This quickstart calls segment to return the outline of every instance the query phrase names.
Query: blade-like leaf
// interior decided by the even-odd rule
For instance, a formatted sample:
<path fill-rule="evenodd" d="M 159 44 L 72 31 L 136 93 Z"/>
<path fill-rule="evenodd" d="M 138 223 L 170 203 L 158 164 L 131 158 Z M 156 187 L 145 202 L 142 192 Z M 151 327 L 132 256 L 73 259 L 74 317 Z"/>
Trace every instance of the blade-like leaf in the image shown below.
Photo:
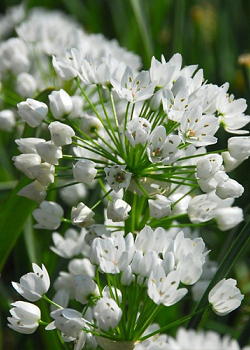
<path fill-rule="evenodd" d="M 20 180 L 17 186 L 11 191 L 9 195 L 5 201 L 2 205 L 0 212 L 0 271 L 1 271 L 6 260 L 13 248 L 17 240 L 20 235 L 28 217 L 37 205 L 37 203 L 32 201 L 28 199 L 17 195 L 20 190 L 30 182 L 30 180 L 24 177 L 24 178 Z"/>

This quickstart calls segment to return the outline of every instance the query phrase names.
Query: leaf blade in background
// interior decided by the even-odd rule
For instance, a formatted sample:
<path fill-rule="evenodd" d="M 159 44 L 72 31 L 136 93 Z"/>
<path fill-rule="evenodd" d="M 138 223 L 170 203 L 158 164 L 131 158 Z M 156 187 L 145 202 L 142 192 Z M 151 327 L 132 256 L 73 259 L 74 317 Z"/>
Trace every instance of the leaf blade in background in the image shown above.
<path fill-rule="evenodd" d="M 38 203 L 36 203 L 26 198 L 16 195 L 20 190 L 31 181 L 28 179 L 24 178 L 19 181 L 17 186 L 12 190 L 2 206 L 0 213 L 0 272 L 3 267 L 5 262 L 16 243 L 29 216 Z"/>

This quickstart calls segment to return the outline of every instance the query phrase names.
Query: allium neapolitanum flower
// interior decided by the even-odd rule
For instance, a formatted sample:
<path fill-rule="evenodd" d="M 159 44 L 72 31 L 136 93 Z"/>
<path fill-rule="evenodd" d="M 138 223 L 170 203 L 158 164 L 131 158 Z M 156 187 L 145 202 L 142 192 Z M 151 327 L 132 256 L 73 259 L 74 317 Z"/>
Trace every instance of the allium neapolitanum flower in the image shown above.
<path fill-rule="evenodd" d="M 74 21 L 56 12 L 52 14 L 39 9 L 34 11 L 19 25 L 15 25 L 18 38 L 11 38 L 0 44 L 1 75 L 15 81 L 14 91 L 26 100 L 18 103 L 16 121 L 36 129 L 33 137 L 20 136 L 16 141 L 21 155 L 13 157 L 14 163 L 32 182 L 17 193 L 42 204 L 34 213 L 40 228 L 57 229 L 61 221 L 77 226 L 62 237 L 61 232 L 52 234 L 55 247 L 51 249 L 61 257 L 69 259 L 68 272 L 61 271 L 54 284 L 56 295 L 53 302 L 52 320 L 46 330 L 59 329 L 64 342 L 74 341 L 76 350 L 80 350 L 86 342 L 89 348 L 96 348 L 98 343 L 103 349 L 133 349 L 154 348 L 171 344 L 171 338 L 161 337 L 162 344 L 136 343 L 155 330 L 150 327 L 158 312 L 180 302 L 185 296 L 190 285 L 195 285 L 201 277 L 208 252 L 202 238 L 197 237 L 199 226 L 215 224 L 223 231 L 232 228 L 243 220 L 243 211 L 233 205 L 234 199 L 242 195 L 244 188 L 227 174 L 250 156 L 249 140 L 244 129 L 250 119 L 245 113 L 247 107 L 245 99 L 237 99 L 229 93 L 229 83 L 217 87 L 204 79 L 202 70 L 193 65 L 183 67 L 182 56 L 177 53 L 167 62 L 163 56 L 158 60 L 153 56 L 149 70 L 141 70 L 141 58 L 121 48 L 116 41 L 110 42 L 100 35 L 88 35 Z M 25 274 L 13 287 L 30 302 L 45 298 L 50 284 L 46 269 L 33 264 L 34 273 Z M 210 292 L 210 300 L 216 313 L 223 314 L 235 308 L 243 298 L 239 292 L 225 293 L 224 280 Z M 35 330 L 40 319 L 40 312 L 33 307 L 34 318 L 23 313 L 26 304 L 17 304 L 18 313 L 12 310 L 11 324 L 19 331 L 20 320 L 29 333 Z M 68 218 L 63 218 L 62 208 L 58 204 L 45 201 L 46 195 L 60 188 L 69 192 L 59 199 L 74 206 L 64 210 Z M 230 138 L 222 150 L 216 148 L 219 129 L 237 136 Z M 6 113 L 1 117 L 9 133 L 13 128 L 14 119 Z M 67 307 L 73 298 L 80 303 L 79 310 Z M 40 59 L 43 67 L 55 67 L 54 75 L 50 69 L 41 71 L 36 64 Z M 74 184 L 90 195 L 83 200 Z M 219 303 L 218 297 L 222 292 L 231 299 Z M 36 55 L 32 55 L 30 48 L 35 45 Z M 189 237 L 185 226 L 190 226 Z M 7 91 L 3 80 L 2 90 Z M 182 232 L 177 227 L 184 227 Z"/>
<path fill-rule="evenodd" d="M 42 265 L 42 269 L 37 265 L 34 263 L 32 264 L 33 270 L 35 272 L 31 272 L 24 275 L 20 278 L 20 283 L 12 282 L 13 287 L 15 288 L 18 293 L 26 299 L 30 301 L 36 301 L 40 299 L 48 290 L 50 286 L 50 279 L 47 271 L 44 265 Z"/>
<path fill-rule="evenodd" d="M 41 318 L 41 312 L 39 308 L 35 305 L 30 303 L 21 301 L 18 301 L 10 305 L 14 306 L 10 311 L 12 317 L 8 317 L 8 322 L 9 322 L 8 326 L 14 330 L 20 333 L 28 334 L 32 334 L 36 330 L 39 325 L 39 322 Z"/>
<path fill-rule="evenodd" d="M 221 207 L 231 209 L 234 199 L 242 195 L 245 189 L 236 181 L 230 178 L 226 171 L 238 166 L 248 155 L 245 150 L 235 152 L 232 146 L 239 138 L 245 144 L 248 139 L 244 136 L 229 139 L 228 149 L 210 152 L 209 146 L 217 144 L 217 132 L 219 128 L 224 128 L 226 132 L 241 134 L 246 132 L 240 129 L 250 121 L 249 116 L 245 115 L 246 104 L 244 99 L 237 100 L 228 95 L 229 85 L 217 86 L 204 82 L 202 69 L 198 70 L 196 66 L 188 66 L 182 69 L 182 56 L 176 53 L 167 63 L 163 56 L 160 62 L 153 57 L 149 71 L 138 71 L 131 62 L 119 61 L 109 53 L 102 58 L 94 56 L 78 46 L 69 50 L 65 55 L 54 55 L 53 64 L 60 78 L 71 81 L 72 90 L 67 92 L 62 89 L 52 91 L 49 95 L 50 104 L 45 107 L 41 104 L 42 116 L 38 122 L 46 121 L 52 139 L 34 143 L 33 156 L 21 155 L 14 158 L 16 166 L 28 176 L 43 185 L 45 190 L 55 189 L 54 183 L 66 177 L 68 186 L 81 182 L 92 189 L 100 186 L 107 200 L 111 201 L 109 194 L 116 192 L 132 208 L 129 216 L 120 215 L 121 221 L 133 222 L 134 229 L 140 231 L 145 223 L 151 226 L 162 225 L 170 228 L 175 215 L 178 224 L 202 224 L 211 220 L 222 223 L 226 212 L 220 212 L 217 220 L 217 212 Z M 72 210 L 72 221 L 74 225 L 90 226 L 93 222 L 92 207 L 86 212 L 88 204 L 81 203 Z M 237 215 L 236 219 L 228 225 L 218 224 L 222 230 L 226 230 L 238 224 L 242 219 L 243 215 Z M 207 205 L 194 205 L 196 197 L 208 193 Z M 73 109 L 73 97 L 84 101 L 77 113 Z M 33 199 L 36 195 L 27 189 L 18 193 Z M 37 112 L 39 101 L 32 102 L 32 113 Z M 27 102 L 22 102 L 26 107 L 23 121 L 28 120 Z M 90 220 L 79 220 L 79 215 L 91 216 Z M 130 225 L 125 223 L 125 229 L 128 234 Z M 238 108 L 240 119 L 234 118 Z M 40 202 L 44 196 L 37 195 L 37 201 Z M 142 204 L 137 206 L 138 196 Z M 40 172 L 34 170 L 38 165 Z M 19 107 L 22 118 L 21 103 Z M 108 210 L 110 215 L 111 203 Z"/>

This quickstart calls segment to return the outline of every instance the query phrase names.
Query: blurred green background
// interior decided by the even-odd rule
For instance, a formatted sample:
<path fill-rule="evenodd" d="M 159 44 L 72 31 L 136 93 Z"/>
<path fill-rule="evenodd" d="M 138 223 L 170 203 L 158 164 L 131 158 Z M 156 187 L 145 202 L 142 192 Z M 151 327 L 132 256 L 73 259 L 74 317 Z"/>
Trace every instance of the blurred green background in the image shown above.
<path fill-rule="evenodd" d="M 167 61 L 175 52 L 182 53 L 184 65 L 197 64 L 204 70 L 204 76 L 209 82 L 220 85 L 226 82 L 230 83 L 230 92 L 238 98 L 244 97 L 250 105 L 250 1 L 242 0 L 217 0 L 211 1 L 201 0 L 197 1 L 193 0 L 45 0 L 41 1 L 31 0 L 27 2 L 27 9 L 38 6 L 60 10 L 75 17 L 88 33 L 103 33 L 108 39 L 117 39 L 120 45 L 140 55 L 145 69 L 149 68 L 152 55 L 159 59 L 163 53 Z M 52 261 L 47 249 L 51 242 L 51 232 L 45 232 L 34 236 L 31 220 L 25 227 L 24 235 L 19 239 L 11 256 L 8 260 L 0 281 L 0 305 L 1 309 L 0 326 L 0 350 L 57 349 L 63 349 L 55 336 L 47 331 L 46 336 L 39 330 L 31 336 L 26 337 L 9 330 L 6 326 L 6 319 L 9 307 L 8 303 L 16 299 L 16 295 L 10 285 L 11 280 L 18 281 L 21 275 L 30 270 L 30 261 L 34 256 L 34 252 L 38 253 L 38 263 L 49 261 L 49 272 L 54 271 L 57 258 Z M 248 334 L 242 344 L 249 340 L 250 285 L 249 260 L 249 246 L 235 267 L 231 277 L 236 277 L 239 282 L 239 286 L 246 295 L 243 307 L 240 312 L 233 313 L 222 320 L 216 317 L 205 326 L 223 332 L 228 332 L 236 336 L 245 329 Z M 245 187 L 245 193 L 235 204 L 245 209 L 245 218 L 249 217 L 250 184 L 249 177 L 250 161 L 248 160 L 230 175 Z M 228 232 L 224 232 L 208 238 L 216 244 L 214 254 L 220 253 L 223 244 L 226 239 L 233 240 L 239 229 Z M 1 159 L 0 166 L 7 173 L 13 172 L 11 161 L 0 148 Z M 0 13 L 4 14 L 7 7 L 21 3 L 20 1 L 8 0 L 0 0 Z M 2 145 L 6 145 L 11 142 L 11 138 L 1 133 Z M 9 191 L 3 189 L 0 193 L 1 204 Z M 177 311 L 174 307 L 171 318 L 175 319 Z M 39 247 L 33 250 L 27 247 L 33 246 Z M 183 312 L 190 312 L 188 307 Z M 250 114 L 249 107 L 246 114 Z M 227 328 L 232 324 L 234 328 Z M 39 306 L 43 307 L 42 301 Z M 12 148 L 16 147 L 13 143 Z M 225 138 L 222 143 L 226 142 Z"/>

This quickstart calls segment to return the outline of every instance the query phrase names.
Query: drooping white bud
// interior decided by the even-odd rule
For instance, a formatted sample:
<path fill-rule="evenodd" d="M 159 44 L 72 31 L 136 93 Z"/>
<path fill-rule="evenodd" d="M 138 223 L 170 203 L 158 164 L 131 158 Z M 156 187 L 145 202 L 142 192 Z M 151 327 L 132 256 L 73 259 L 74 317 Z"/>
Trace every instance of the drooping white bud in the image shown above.
<path fill-rule="evenodd" d="M 49 130 L 51 135 L 51 139 L 54 144 L 58 147 L 70 144 L 72 143 L 72 138 L 75 134 L 74 130 L 69 126 L 65 124 L 55 121 L 56 122 L 52 122 L 48 127 Z"/>
<path fill-rule="evenodd" d="M 96 164 L 92 161 L 85 159 L 83 160 L 79 160 L 73 167 L 73 175 L 76 181 L 79 182 L 81 182 L 90 185 L 93 181 L 97 173 L 97 171 L 95 168 Z"/>
<path fill-rule="evenodd" d="M 157 195 L 156 194 L 155 199 L 152 199 L 148 200 L 150 215 L 151 217 L 156 218 L 160 218 L 165 217 L 170 215 L 171 211 L 171 206 L 172 202 L 166 197 L 162 195 Z"/>
<path fill-rule="evenodd" d="M 8 132 L 12 132 L 13 129 L 15 125 L 15 116 L 13 111 L 8 109 L 7 109 L 0 111 L 0 130 L 2 130 Z"/>
<path fill-rule="evenodd" d="M 94 223 L 94 218 L 93 220 L 94 213 L 91 209 L 84 204 L 85 203 L 80 202 L 77 207 L 73 207 L 71 212 L 71 216 L 72 224 L 81 227 L 85 227 L 90 225 Z"/>
<path fill-rule="evenodd" d="M 21 102 L 17 104 L 17 111 L 20 117 L 27 123 L 32 127 L 36 127 L 41 124 L 41 123 L 46 116 L 48 112 L 48 108 L 46 104 L 42 102 L 29 98 L 25 101 Z"/>
<path fill-rule="evenodd" d="M 71 112 L 73 107 L 72 99 L 66 91 L 62 89 L 58 90 L 60 91 L 54 91 L 49 95 L 50 107 L 52 113 L 55 119 L 60 119 Z"/>
<path fill-rule="evenodd" d="M 35 228 L 42 229 L 54 230 L 58 228 L 60 226 L 63 215 L 63 210 L 61 206 L 55 202 L 43 201 L 38 209 L 33 210 L 33 216 L 38 223 L 34 225 Z"/>
<path fill-rule="evenodd" d="M 48 164 L 58 165 L 58 159 L 62 158 L 62 152 L 61 147 L 58 147 L 51 142 L 52 141 L 48 141 L 46 142 L 40 142 L 35 145 L 37 152 L 45 162 L 50 163 Z"/>
<path fill-rule="evenodd" d="M 110 201 L 108 202 L 107 211 L 107 215 L 108 219 L 110 219 L 114 222 L 125 221 L 129 216 L 128 212 L 131 210 L 131 206 L 127 203 L 121 199 L 116 199 L 112 202 Z"/>
<path fill-rule="evenodd" d="M 31 74 L 24 72 L 23 72 L 18 75 L 16 85 L 16 90 L 19 94 L 21 96 L 24 98 L 26 98 L 34 95 L 35 92 L 37 88 L 37 83 L 35 79 Z"/>

